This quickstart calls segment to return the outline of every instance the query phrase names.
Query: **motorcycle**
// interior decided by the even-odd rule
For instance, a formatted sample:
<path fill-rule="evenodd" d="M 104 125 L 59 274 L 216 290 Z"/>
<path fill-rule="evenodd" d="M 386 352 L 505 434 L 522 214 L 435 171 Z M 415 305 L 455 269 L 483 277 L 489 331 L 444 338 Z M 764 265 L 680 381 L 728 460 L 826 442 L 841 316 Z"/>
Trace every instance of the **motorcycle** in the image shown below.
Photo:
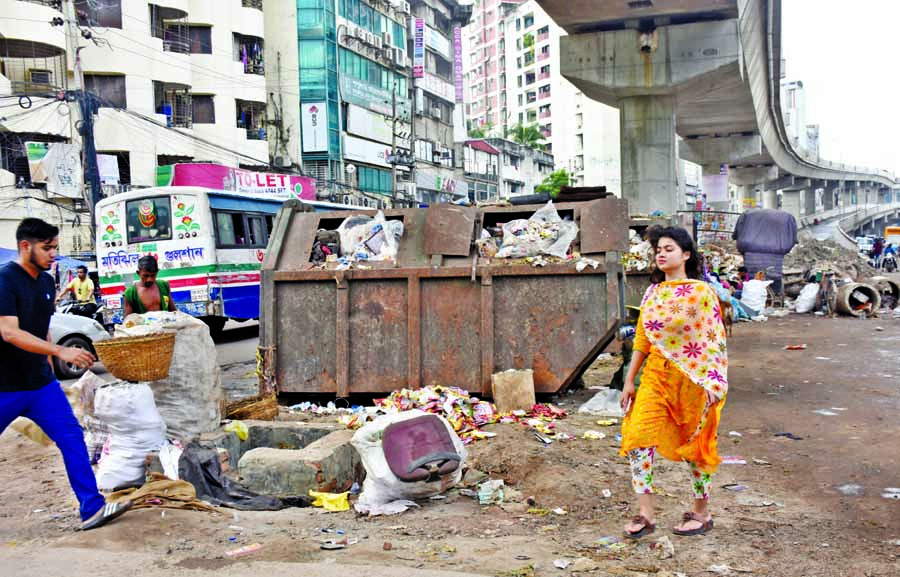
<path fill-rule="evenodd" d="M 881 268 L 886 272 L 891 273 L 897 271 L 898 267 L 898 263 L 895 255 L 892 253 L 882 257 Z"/>

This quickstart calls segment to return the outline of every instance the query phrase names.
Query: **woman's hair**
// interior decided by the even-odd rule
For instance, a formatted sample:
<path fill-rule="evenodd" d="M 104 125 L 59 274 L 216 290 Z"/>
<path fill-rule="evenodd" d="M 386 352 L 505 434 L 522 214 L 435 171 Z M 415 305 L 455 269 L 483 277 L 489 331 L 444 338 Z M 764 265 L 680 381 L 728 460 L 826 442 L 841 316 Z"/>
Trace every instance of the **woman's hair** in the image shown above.
<path fill-rule="evenodd" d="M 659 240 L 663 238 L 668 238 L 675 242 L 683 252 L 690 253 L 690 256 L 685 263 L 685 271 L 688 278 L 696 280 L 703 280 L 703 275 L 701 265 L 701 259 L 695 247 L 694 242 L 690 235 L 684 228 L 678 227 L 665 227 L 660 229 L 654 230 L 654 234 L 648 236 L 655 256 L 658 246 Z M 656 284 L 665 281 L 665 273 L 654 266 L 650 276 L 651 283 Z"/>

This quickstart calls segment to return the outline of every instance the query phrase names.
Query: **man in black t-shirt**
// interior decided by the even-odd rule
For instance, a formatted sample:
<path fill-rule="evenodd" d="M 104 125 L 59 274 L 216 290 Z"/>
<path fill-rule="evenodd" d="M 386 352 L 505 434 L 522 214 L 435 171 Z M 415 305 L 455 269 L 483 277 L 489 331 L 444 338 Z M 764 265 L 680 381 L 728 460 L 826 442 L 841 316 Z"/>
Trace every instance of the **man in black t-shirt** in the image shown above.
<path fill-rule="evenodd" d="M 16 417 L 26 417 L 35 422 L 57 446 L 62 454 L 70 484 L 79 501 L 83 530 L 98 527 L 120 515 L 130 507 L 131 503 L 106 503 L 104 497 L 99 493 L 83 437 L 83 432 L 49 363 L 49 357 L 54 356 L 83 368 L 91 366 L 95 359 L 91 353 L 81 349 L 53 344 L 49 338 L 49 323 L 55 308 L 55 282 L 47 272 L 56 257 L 58 228 L 39 219 L 26 218 L 19 225 L 16 232 L 18 260 L 0 266 L 0 384 L 0 434 Z"/>

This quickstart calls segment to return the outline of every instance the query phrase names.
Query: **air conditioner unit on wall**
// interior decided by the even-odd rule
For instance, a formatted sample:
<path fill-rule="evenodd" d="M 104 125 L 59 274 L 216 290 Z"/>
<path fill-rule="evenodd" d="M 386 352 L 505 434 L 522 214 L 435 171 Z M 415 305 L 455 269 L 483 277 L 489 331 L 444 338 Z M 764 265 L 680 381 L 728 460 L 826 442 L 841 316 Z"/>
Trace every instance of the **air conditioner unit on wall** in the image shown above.
<path fill-rule="evenodd" d="M 382 35 L 382 39 L 384 44 L 388 45 L 392 45 L 392 37 L 391 33 L 385 31 Z"/>
<path fill-rule="evenodd" d="M 406 66 L 406 52 L 401 49 L 395 49 L 395 63 L 402 66 Z"/>
<path fill-rule="evenodd" d="M 410 12 L 410 6 L 409 2 L 402 2 L 402 10 L 404 14 L 409 14 Z"/>
<path fill-rule="evenodd" d="M 383 47 L 383 43 L 382 38 L 376 35 L 375 34 L 374 40 L 374 44 L 377 49 L 381 49 Z"/>

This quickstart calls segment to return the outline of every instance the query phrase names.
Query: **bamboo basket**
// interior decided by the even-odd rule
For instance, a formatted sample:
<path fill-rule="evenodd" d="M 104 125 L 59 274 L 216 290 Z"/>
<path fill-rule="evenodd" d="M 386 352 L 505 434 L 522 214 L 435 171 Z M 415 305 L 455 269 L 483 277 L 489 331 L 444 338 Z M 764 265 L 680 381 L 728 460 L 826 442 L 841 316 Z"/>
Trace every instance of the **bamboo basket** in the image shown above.
<path fill-rule="evenodd" d="M 109 372 L 119 379 L 134 382 L 149 382 L 167 379 L 174 349 L 175 332 L 161 332 L 142 336 L 122 337 L 93 343 L 100 360 Z"/>
<path fill-rule="evenodd" d="M 272 421 L 276 419 L 278 415 L 278 406 L 276 397 L 273 393 L 272 395 L 251 397 L 232 402 L 227 405 L 225 413 L 227 419 L 242 420 L 259 420 Z"/>

